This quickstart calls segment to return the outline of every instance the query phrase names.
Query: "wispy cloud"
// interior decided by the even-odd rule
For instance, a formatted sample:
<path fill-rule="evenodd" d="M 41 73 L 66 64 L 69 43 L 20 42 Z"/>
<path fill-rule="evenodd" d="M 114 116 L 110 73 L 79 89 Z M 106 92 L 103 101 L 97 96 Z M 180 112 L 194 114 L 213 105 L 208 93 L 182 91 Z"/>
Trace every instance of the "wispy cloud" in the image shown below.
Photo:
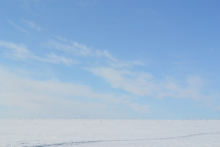
<path fill-rule="evenodd" d="M 28 50 L 24 44 L 15 44 L 11 42 L 1 41 L 0 42 L 0 46 L 5 48 L 10 50 L 7 53 L 10 57 L 22 59 L 26 59 L 30 57 L 31 56 L 32 56 L 31 52 Z"/>
<path fill-rule="evenodd" d="M 122 68 L 130 68 L 136 66 L 145 66 L 145 64 L 143 62 L 139 61 L 129 61 L 125 62 L 119 61 L 115 61 L 117 62 L 113 62 L 109 64 L 113 67 Z"/>
<path fill-rule="evenodd" d="M 173 81 L 170 81 L 164 84 L 162 88 L 163 88 L 163 91 L 157 95 L 159 99 L 160 98 L 166 97 L 181 98 L 190 98 L 198 101 L 199 100 L 203 100 L 208 99 L 214 96 L 211 94 L 207 94 L 203 93 L 203 88 L 204 84 L 202 79 L 198 77 L 192 76 L 193 77 L 188 77 L 186 80 L 187 86 L 184 86 L 177 83 Z"/>
<path fill-rule="evenodd" d="M 144 114 L 149 113 L 149 106 L 145 105 L 141 105 L 137 103 L 131 101 L 129 97 L 125 96 L 117 96 L 114 94 L 97 93 L 90 88 L 86 86 L 72 83 L 64 83 L 57 80 L 52 80 L 40 81 L 22 77 L 16 75 L 1 67 L 0 68 L 0 87 L 2 87 L 0 90 L 0 103 L 9 107 L 24 108 L 28 114 L 28 111 L 37 111 L 39 116 L 46 112 L 40 110 L 49 111 L 50 115 L 48 116 L 57 116 L 57 114 L 62 114 L 62 116 L 65 116 L 65 112 L 73 112 L 73 115 L 77 115 L 82 117 L 84 115 L 96 117 L 96 116 L 100 115 L 103 117 L 109 117 L 113 111 L 114 117 L 119 116 L 116 114 L 124 111 L 119 108 L 116 109 L 115 105 L 123 105 L 127 107 L 133 111 L 144 113 Z M 68 113 L 68 115 L 72 116 L 72 113 Z M 106 113 L 101 113 L 104 111 Z M 86 99 L 86 102 L 83 100 Z"/>
<path fill-rule="evenodd" d="M 79 62 L 75 60 L 68 58 L 67 58 L 63 56 L 59 56 L 54 53 L 46 54 L 45 57 L 40 57 L 35 55 L 30 51 L 27 48 L 24 44 L 15 44 L 11 42 L 4 41 L 0 41 L 0 46 L 8 50 L 4 53 L 11 58 L 25 60 L 29 59 L 44 62 L 54 63 L 58 64 L 59 63 L 63 63 L 68 66 L 76 64 L 79 64 Z"/>
<path fill-rule="evenodd" d="M 108 82 L 110 83 L 113 88 L 122 89 L 130 93 L 140 96 L 146 96 L 153 95 L 153 93 L 158 87 L 153 81 L 152 83 L 153 77 L 151 74 L 147 73 L 138 74 L 138 75 L 132 72 L 128 71 L 119 71 L 115 69 L 111 68 L 93 68 L 88 70 L 92 72 L 92 73 L 103 78 Z"/>
<path fill-rule="evenodd" d="M 75 55 L 76 54 L 84 57 L 85 55 L 94 57 L 98 57 L 102 56 L 112 61 L 109 67 L 94 68 L 87 69 L 92 73 L 105 79 L 113 88 L 117 89 L 121 89 L 131 94 L 143 97 L 150 96 L 150 97 L 161 98 L 169 97 L 178 98 L 190 98 L 195 100 L 206 99 L 209 95 L 202 92 L 203 85 L 203 80 L 198 77 L 191 77 L 185 80 L 186 86 L 182 85 L 171 78 L 165 78 L 159 81 L 157 81 L 155 77 L 150 73 L 142 72 L 132 72 L 128 67 L 134 66 L 136 65 L 141 66 L 143 62 L 138 62 L 138 61 L 123 63 L 111 56 L 107 51 L 100 52 L 95 52 L 86 46 L 75 42 L 72 43 L 72 45 L 62 44 L 53 40 L 50 45 L 55 47 L 65 52 L 71 52 Z M 58 56 L 56 53 L 52 53 L 46 54 L 42 57 L 34 55 L 31 51 L 29 51 L 25 45 L 21 44 L 15 44 L 11 42 L 0 41 L 0 46 L 9 50 L 6 54 L 13 58 L 25 60 L 29 59 L 38 61 L 51 63 L 58 64 L 62 63 L 68 66 L 74 65 L 76 64 L 80 64 L 80 61 L 74 60 L 61 55 Z"/>
<path fill-rule="evenodd" d="M 61 43 L 57 41 L 51 40 L 49 40 L 46 44 L 47 47 L 50 48 L 59 50 L 67 53 L 71 53 L 72 55 L 79 56 L 90 56 L 92 54 L 90 49 L 85 45 L 81 44 L 80 43 L 71 41 L 72 42 L 66 43 Z"/>
<path fill-rule="evenodd" d="M 54 37 L 58 39 L 58 40 L 63 42 L 67 42 L 67 39 L 56 35 L 53 35 Z"/>
<path fill-rule="evenodd" d="M 46 62 L 60 64 L 58 63 L 63 63 L 68 66 L 75 65 L 75 64 L 79 64 L 81 62 L 71 59 L 72 58 L 67 58 L 63 56 L 59 56 L 54 53 L 49 53 L 51 54 L 46 54 L 46 57 L 36 58 L 34 58 L 40 61 Z"/>
<path fill-rule="evenodd" d="M 10 20 L 8 18 L 8 21 L 12 26 L 21 31 L 25 33 L 29 33 L 30 32 L 26 30 L 15 24 Z"/>
<path fill-rule="evenodd" d="M 81 57 L 85 58 L 86 57 L 95 58 L 101 61 L 101 63 L 105 63 L 109 65 L 110 66 L 120 68 L 126 68 L 136 66 L 144 66 L 143 62 L 137 61 L 132 61 L 124 62 L 117 59 L 112 56 L 108 51 L 104 50 L 102 51 L 98 50 L 94 50 L 90 48 L 83 44 L 81 44 L 77 42 L 72 41 L 68 41 L 67 39 L 55 36 L 58 40 L 62 41 L 62 43 L 58 41 L 50 40 L 45 44 L 43 45 L 53 50 L 57 50 L 61 52 L 59 56 L 55 53 L 45 54 L 45 56 L 44 57 L 40 57 L 35 55 L 23 44 L 17 44 L 10 42 L 4 41 L 0 41 L 0 46 L 1 46 L 10 50 L 6 52 L 7 56 L 13 58 L 26 60 L 24 59 L 32 59 L 44 62 L 55 63 L 63 63 L 68 66 L 81 63 L 79 62 L 81 61 L 77 61 L 70 58 L 65 57 L 65 55 L 76 57 Z"/>
<path fill-rule="evenodd" d="M 95 68 L 87 69 L 90 71 L 94 74 L 101 77 L 107 81 L 113 88 L 117 89 L 121 89 L 132 94 L 143 97 L 164 98 L 170 97 L 175 98 L 187 98 L 196 100 L 207 99 L 208 97 L 212 97 L 212 95 L 202 93 L 202 89 L 204 84 L 202 79 L 198 77 L 190 77 L 184 81 L 188 84 L 185 87 L 174 80 L 169 78 L 162 79 L 164 80 L 157 81 L 152 74 L 144 72 L 140 73 L 135 73 L 135 72 L 119 70 L 120 69 L 107 68 L 101 67 L 103 68 Z"/>
<path fill-rule="evenodd" d="M 44 29 L 35 23 L 31 21 L 23 20 L 21 21 L 27 26 L 38 31 L 42 31 Z"/>
<path fill-rule="evenodd" d="M 110 66 L 120 68 L 130 68 L 136 66 L 145 66 L 145 64 L 143 62 L 139 61 L 121 61 L 112 56 L 107 50 L 102 50 L 104 51 L 97 50 L 95 54 L 95 56 L 99 57 L 103 57 L 109 60 L 107 61 Z"/>
<path fill-rule="evenodd" d="M 91 48 L 84 44 L 81 44 L 75 41 L 69 41 L 66 39 L 59 36 L 54 36 L 60 41 L 57 41 L 50 39 L 45 45 L 47 48 L 59 50 L 59 51 L 70 54 L 74 56 L 84 57 L 97 58 L 100 60 L 102 59 L 102 63 L 103 63 L 103 59 L 107 61 L 104 61 L 104 62 L 111 66 L 119 68 L 124 68 L 136 66 L 145 66 L 145 64 L 143 62 L 139 61 L 130 61 L 124 62 L 126 61 L 121 61 L 112 56 L 107 50 L 96 50 Z"/>
<path fill-rule="evenodd" d="M 105 57 L 115 62 L 118 62 L 118 60 L 111 55 L 110 54 L 109 52 L 105 50 L 103 51 L 97 50 L 96 52 L 97 56 L 101 57 Z"/>

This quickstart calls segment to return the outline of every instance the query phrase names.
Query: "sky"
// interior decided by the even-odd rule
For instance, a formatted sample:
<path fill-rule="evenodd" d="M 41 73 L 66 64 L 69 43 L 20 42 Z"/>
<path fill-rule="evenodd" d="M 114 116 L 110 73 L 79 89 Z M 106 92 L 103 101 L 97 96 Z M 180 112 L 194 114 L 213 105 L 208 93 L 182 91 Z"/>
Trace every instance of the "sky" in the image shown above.
<path fill-rule="evenodd" d="M 123 119 L 127 118 L 148 119 L 220 119 L 220 70 L 219 66 L 220 60 L 220 18 L 220 1 L 216 0 L 209 1 L 197 0 L 105 0 L 0 0 L 0 118 L 116 118 Z"/>

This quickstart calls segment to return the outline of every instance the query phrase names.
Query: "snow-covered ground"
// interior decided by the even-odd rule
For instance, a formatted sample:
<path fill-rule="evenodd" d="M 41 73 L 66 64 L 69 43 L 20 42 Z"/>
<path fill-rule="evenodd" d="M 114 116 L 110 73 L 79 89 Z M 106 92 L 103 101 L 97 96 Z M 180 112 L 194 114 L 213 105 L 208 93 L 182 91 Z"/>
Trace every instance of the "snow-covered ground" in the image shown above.
<path fill-rule="evenodd" d="M 102 120 L 94 119 L 76 120 L 71 120 L 0 120 L 0 146 L 4 147 L 11 146 L 17 147 L 21 146 L 26 147 L 69 147 L 73 146 L 84 147 L 220 147 L 220 120 L 146 120 Z"/>

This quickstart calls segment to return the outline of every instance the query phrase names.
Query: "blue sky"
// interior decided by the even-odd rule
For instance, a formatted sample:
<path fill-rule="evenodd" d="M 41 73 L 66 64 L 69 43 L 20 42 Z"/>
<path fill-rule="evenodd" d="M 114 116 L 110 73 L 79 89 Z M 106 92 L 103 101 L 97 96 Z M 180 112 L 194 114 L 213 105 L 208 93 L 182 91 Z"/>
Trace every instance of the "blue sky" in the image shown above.
<path fill-rule="evenodd" d="M 120 118 L 177 119 L 192 118 L 207 119 L 220 117 L 220 102 L 219 98 L 220 82 L 219 56 L 220 52 L 220 18 L 219 1 L 179 0 L 157 0 L 153 1 L 141 0 L 68 0 L 63 1 L 57 0 L 0 0 L 0 104 L 0 118 L 43 118 Z"/>

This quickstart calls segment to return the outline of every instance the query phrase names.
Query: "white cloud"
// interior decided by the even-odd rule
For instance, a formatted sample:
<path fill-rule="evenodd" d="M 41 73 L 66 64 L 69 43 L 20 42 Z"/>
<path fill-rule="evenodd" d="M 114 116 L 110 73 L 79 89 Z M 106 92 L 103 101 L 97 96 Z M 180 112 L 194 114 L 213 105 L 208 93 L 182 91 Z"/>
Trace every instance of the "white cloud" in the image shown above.
<path fill-rule="evenodd" d="M 32 56 L 30 52 L 25 46 L 24 44 L 17 44 L 17 45 L 11 42 L 1 41 L 0 42 L 0 46 L 6 48 L 10 50 L 11 51 L 7 54 L 10 56 L 14 58 L 26 59 L 27 58 L 30 56 Z"/>
<path fill-rule="evenodd" d="M 115 62 L 118 62 L 118 60 L 111 56 L 109 52 L 105 50 L 103 51 L 101 51 L 97 50 L 96 52 L 97 56 L 101 57 L 105 57 Z"/>
<path fill-rule="evenodd" d="M 158 87 L 153 81 L 152 83 L 153 77 L 151 74 L 147 73 L 136 74 L 128 71 L 118 71 L 112 68 L 91 68 L 93 69 L 88 69 L 94 74 L 103 77 L 105 80 L 111 84 L 113 88 L 119 88 L 131 93 L 139 96 L 143 96 L 152 95 L 153 93 Z"/>
<path fill-rule="evenodd" d="M 69 41 L 67 39 L 56 35 L 53 36 L 59 40 L 60 41 L 65 42 Z"/>
<path fill-rule="evenodd" d="M 8 21 L 12 26 L 25 33 L 30 33 L 28 31 L 20 27 L 12 22 L 12 21 L 8 19 Z"/>
<path fill-rule="evenodd" d="M 118 68 L 130 68 L 136 66 L 145 66 L 145 64 L 143 62 L 139 61 L 129 61 L 127 62 L 121 61 L 113 57 L 108 51 L 104 50 L 103 51 L 97 50 L 96 53 L 95 57 L 96 56 L 100 57 L 104 57 L 110 60 L 107 61 L 107 62 L 110 66 Z"/>
<path fill-rule="evenodd" d="M 119 62 L 114 62 L 109 64 L 113 67 L 122 68 L 130 68 L 136 66 L 145 66 L 145 64 L 143 62 L 139 61 L 130 61 L 126 62 L 118 61 Z"/>
<path fill-rule="evenodd" d="M 198 77 L 189 77 L 186 81 L 186 85 L 184 86 L 173 80 L 169 78 L 162 80 L 158 83 L 155 78 L 149 73 L 144 72 L 140 73 L 136 73 L 129 71 L 118 70 L 111 68 L 92 68 L 87 70 L 91 71 L 94 74 L 101 77 L 107 81 L 113 88 L 117 89 L 121 89 L 135 95 L 143 97 L 148 96 L 155 98 L 163 98 L 167 97 L 178 98 L 188 98 L 196 100 L 206 99 L 212 95 L 205 94 L 202 92 L 203 84 L 203 80 Z"/>
<path fill-rule="evenodd" d="M 46 54 L 46 56 L 44 57 L 34 57 L 34 59 L 39 61 L 53 63 L 57 64 L 62 63 L 63 63 L 68 66 L 74 65 L 77 64 L 81 63 L 76 60 L 70 59 L 72 58 L 67 58 L 63 56 L 59 56 L 54 53 L 49 53 L 51 54 Z"/>
<path fill-rule="evenodd" d="M 54 53 L 46 54 L 46 56 L 44 57 L 40 57 L 35 55 L 27 49 L 27 47 L 23 44 L 15 44 L 11 42 L 1 41 L 0 42 L 0 47 L 6 48 L 10 51 L 6 52 L 6 55 L 12 58 L 26 60 L 26 59 L 30 59 L 39 61 L 44 62 L 54 63 L 58 64 L 59 63 L 63 63 L 68 66 L 76 64 L 79 64 L 79 62 L 75 60 L 68 58 L 67 58 L 63 56 L 59 56 Z"/>
<path fill-rule="evenodd" d="M 22 20 L 23 23 L 25 23 L 25 25 L 29 27 L 38 31 L 42 31 L 43 29 L 39 26 L 33 22 L 32 21 Z"/>
<path fill-rule="evenodd" d="M 76 42 L 64 43 L 66 44 L 62 43 L 58 42 L 59 41 L 49 40 L 47 44 L 45 45 L 50 48 L 59 50 L 67 53 L 71 53 L 72 55 L 79 56 L 91 56 L 92 52 L 91 51 L 86 45 L 80 44 Z"/>
<path fill-rule="evenodd" d="M 195 77 L 191 76 L 193 77 L 188 77 L 186 80 L 186 86 L 183 86 L 179 84 L 171 79 L 168 79 L 170 80 L 165 82 L 167 83 L 161 84 L 163 86 L 161 86 L 163 90 L 158 94 L 158 98 L 168 97 L 179 98 L 191 98 L 198 101 L 198 100 L 202 100 L 207 99 L 212 97 L 212 95 L 206 95 L 202 93 L 202 90 L 204 83 L 202 79 L 198 77 Z"/>
<path fill-rule="evenodd" d="M 52 39 L 48 41 L 45 45 L 47 47 L 51 49 L 55 49 L 60 51 L 64 53 L 72 54 L 74 56 L 87 57 L 101 59 L 103 64 L 103 58 L 105 59 L 104 62 L 113 67 L 121 68 L 125 68 L 129 67 L 130 68 L 136 66 L 145 66 L 145 64 L 143 62 L 139 61 L 132 61 L 124 62 L 119 60 L 114 57 L 106 50 L 94 50 L 83 44 L 73 41 L 69 41 L 66 39 L 59 36 L 55 36 L 59 41 L 52 40 Z M 100 58 L 97 58 L 98 57 Z"/>
<path fill-rule="evenodd" d="M 97 50 L 96 52 L 96 56 L 100 57 L 104 57 L 108 59 L 110 59 L 110 61 L 113 61 L 109 63 L 110 66 L 120 68 L 124 68 L 136 66 L 144 66 L 146 65 L 142 62 L 138 61 L 132 61 L 124 62 L 120 61 L 112 56 L 107 50 L 102 50 L 104 51 Z"/>
<path fill-rule="evenodd" d="M 99 93 L 92 91 L 89 87 L 82 85 L 70 83 L 63 83 L 57 80 L 52 80 L 40 81 L 22 77 L 12 73 L 5 69 L 0 66 L 0 101 L 1 105 L 8 107 L 17 108 L 21 109 L 26 110 L 26 113 L 30 113 L 35 112 L 41 116 L 46 113 L 51 116 L 58 116 L 59 113 L 62 116 L 68 115 L 72 116 L 71 112 L 75 115 L 82 116 L 86 115 L 88 116 L 95 117 L 100 115 L 103 117 L 108 117 L 114 114 L 117 117 L 117 113 L 121 113 L 124 111 L 119 111 L 120 108 L 115 107 L 117 104 L 124 105 L 134 111 L 145 113 L 149 112 L 149 107 L 145 105 L 140 105 L 136 103 L 132 102 L 128 96 L 117 96 L 114 94 L 107 94 Z"/>
<path fill-rule="evenodd" d="M 115 89 L 121 89 L 132 94 L 143 97 L 148 96 L 158 98 L 170 97 L 177 98 L 189 98 L 197 100 L 202 99 L 206 99 L 209 95 L 202 92 L 203 83 L 201 79 L 197 77 L 191 77 L 185 80 L 186 85 L 184 86 L 173 80 L 168 78 L 163 79 L 158 82 L 152 74 L 144 72 L 139 73 L 137 72 L 132 72 L 128 70 L 122 70 L 119 68 L 116 69 L 112 68 L 101 68 L 93 68 L 87 69 L 94 74 L 103 78 Z M 9 42 L 0 41 L 0 46 L 1 46 L 10 50 L 6 53 L 14 58 L 23 59 L 30 59 L 43 62 L 56 63 L 56 64 L 63 63 L 68 66 L 81 63 L 78 61 L 74 60 L 70 58 L 67 58 L 61 55 L 59 56 L 54 53 L 47 54 L 43 57 L 36 56 L 32 53 L 22 44 L 16 44 Z M 79 55 L 86 56 L 92 56 L 93 52 L 87 46 L 74 42 L 71 46 L 54 41 L 51 41 L 50 47 L 54 46 L 62 50 L 65 52 L 69 52 L 73 51 Z M 123 67 L 123 69 L 135 65 L 141 65 L 142 63 L 137 61 L 124 63 L 120 62 L 116 59 L 111 56 L 107 51 L 102 51 L 104 52 L 98 51 L 100 52 L 94 52 L 98 56 L 102 56 L 107 58 L 111 60 L 113 64 L 119 65 L 117 67 Z"/>

